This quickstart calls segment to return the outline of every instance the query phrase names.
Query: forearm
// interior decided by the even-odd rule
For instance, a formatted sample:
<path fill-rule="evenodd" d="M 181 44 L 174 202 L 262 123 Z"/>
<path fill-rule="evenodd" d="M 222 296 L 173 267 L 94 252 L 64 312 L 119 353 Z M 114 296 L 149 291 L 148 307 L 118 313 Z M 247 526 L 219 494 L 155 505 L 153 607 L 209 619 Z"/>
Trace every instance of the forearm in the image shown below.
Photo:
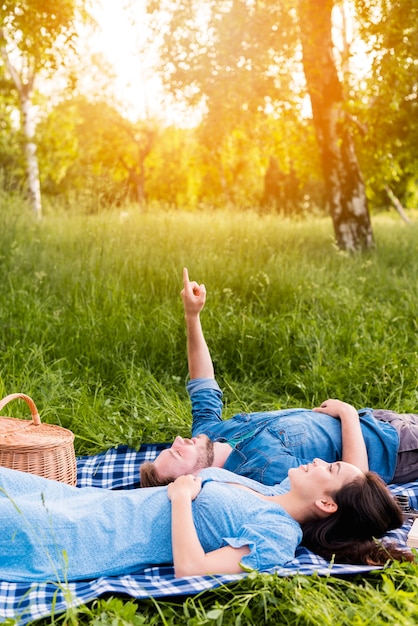
<path fill-rule="evenodd" d="M 208 346 L 204 337 L 199 314 L 185 314 L 187 337 L 187 347 L 189 374 L 191 379 L 200 378 L 214 378 L 214 370 L 212 361 Z"/>
<path fill-rule="evenodd" d="M 210 574 L 233 574 L 243 572 L 240 564 L 242 557 L 250 552 L 247 545 L 237 548 L 227 546 L 205 553 L 198 537 L 192 515 L 192 503 L 190 499 L 182 494 L 172 496 L 172 541 L 174 572 L 176 577 L 205 575 Z"/>
<path fill-rule="evenodd" d="M 204 568 L 205 554 L 199 540 L 194 523 L 192 513 L 192 503 L 190 499 L 180 496 L 172 498 L 172 535 L 173 557 L 174 568 L 176 577 L 180 577 L 190 575 L 201 575 L 205 573 Z"/>
<path fill-rule="evenodd" d="M 361 428 L 359 415 L 353 406 L 337 399 L 328 399 L 321 404 L 321 406 L 313 409 L 314 412 L 322 412 L 340 420 L 341 425 L 342 443 L 342 460 L 356 466 L 363 471 L 368 471 L 369 467 L 367 450 Z"/>
<path fill-rule="evenodd" d="M 357 411 L 352 407 L 347 405 L 340 413 L 341 428 L 342 434 L 342 460 L 356 466 L 363 471 L 368 471 L 369 467 L 367 450 L 361 429 L 359 417 Z"/>

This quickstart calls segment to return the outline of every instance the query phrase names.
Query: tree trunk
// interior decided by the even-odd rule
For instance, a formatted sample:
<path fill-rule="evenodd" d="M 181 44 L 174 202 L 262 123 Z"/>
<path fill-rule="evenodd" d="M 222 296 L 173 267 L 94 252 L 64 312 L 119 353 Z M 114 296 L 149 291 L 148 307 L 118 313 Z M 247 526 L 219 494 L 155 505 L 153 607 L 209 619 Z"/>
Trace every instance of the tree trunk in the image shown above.
<path fill-rule="evenodd" d="M 373 247 L 374 243 L 364 183 L 359 167 L 350 126 L 350 120 L 344 108 L 343 89 L 337 73 L 333 53 L 331 14 L 334 0 L 299 0 L 299 15 L 303 53 L 303 66 L 312 106 L 313 118 L 319 146 L 328 202 L 334 228 L 337 245 L 342 250 L 348 251 L 365 250 Z"/>
<path fill-rule="evenodd" d="M 385 190 L 387 194 L 389 199 L 400 216 L 405 223 L 410 224 L 411 221 L 406 214 L 402 204 L 399 199 L 388 185 L 386 185 Z"/>
<path fill-rule="evenodd" d="M 34 87 L 35 75 L 31 74 L 25 83 L 11 61 L 8 53 L 6 49 L 6 41 L 3 30 L 0 27 L 0 52 L 18 93 L 21 111 L 21 122 L 24 139 L 24 149 L 26 164 L 27 181 L 30 201 L 31 205 L 36 217 L 40 219 L 42 215 L 41 195 L 39 173 L 38 159 L 36 154 L 35 133 L 35 123 L 33 117 L 33 109 L 31 99 Z"/>
<path fill-rule="evenodd" d="M 41 189 L 40 185 L 38 159 L 36 153 L 36 145 L 34 141 L 35 129 L 32 114 L 32 106 L 29 98 L 19 93 L 21 102 L 22 125 L 24 136 L 24 148 L 26 160 L 26 167 L 28 190 L 30 202 L 35 215 L 40 220 L 42 216 Z"/>

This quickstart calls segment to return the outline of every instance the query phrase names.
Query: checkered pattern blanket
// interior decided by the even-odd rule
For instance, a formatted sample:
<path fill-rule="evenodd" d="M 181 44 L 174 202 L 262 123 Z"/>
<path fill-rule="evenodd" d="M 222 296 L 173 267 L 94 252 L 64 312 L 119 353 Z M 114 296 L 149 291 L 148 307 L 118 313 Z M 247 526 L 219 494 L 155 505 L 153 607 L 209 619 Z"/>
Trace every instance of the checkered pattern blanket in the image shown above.
<path fill-rule="evenodd" d="M 63 612 L 68 608 L 87 603 L 104 594 L 122 594 L 137 598 L 192 595 L 228 583 L 244 578 L 247 574 L 174 578 L 173 567 L 152 567 L 133 575 L 100 578 L 94 580 L 63 584 L 49 583 L 26 584 L 0 581 L 0 624 L 10 617 L 20 626 L 36 619 Z M 167 444 L 144 444 L 137 452 L 124 445 L 93 456 L 78 457 L 77 462 L 77 487 L 92 486 L 109 489 L 131 489 L 139 486 L 139 468 L 142 462 L 152 460 Z M 375 567 L 331 564 L 303 548 L 299 548 L 293 561 L 285 566 L 272 570 L 282 577 L 298 573 L 308 575 L 316 572 L 322 575 L 353 574 L 370 571 Z M 418 508 L 418 482 L 404 485 L 390 485 L 393 494 L 408 494 L 412 508 Z M 400 530 L 390 532 L 390 537 L 405 546 L 407 533 L 412 523 L 407 522 Z"/>

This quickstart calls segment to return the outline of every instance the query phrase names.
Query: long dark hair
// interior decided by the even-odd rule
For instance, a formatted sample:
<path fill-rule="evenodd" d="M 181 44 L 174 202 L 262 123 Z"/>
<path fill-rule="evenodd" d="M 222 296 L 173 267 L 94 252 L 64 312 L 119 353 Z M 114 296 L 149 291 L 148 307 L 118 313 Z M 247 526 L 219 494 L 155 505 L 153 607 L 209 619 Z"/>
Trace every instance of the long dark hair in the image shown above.
<path fill-rule="evenodd" d="M 402 550 L 392 543 L 384 543 L 378 540 L 390 530 L 400 527 L 404 521 L 402 511 L 379 476 L 372 472 L 368 472 L 343 486 L 338 492 L 331 494 L 338 507 L 337 511 L 324 519 L 311 520 L 302 525 L 303 535 L 302 545 L 327 559 L 342 563 L 350 563 L 384 565 L 388 560 L 413 561 L 414 557 L 410 552 Z"/>

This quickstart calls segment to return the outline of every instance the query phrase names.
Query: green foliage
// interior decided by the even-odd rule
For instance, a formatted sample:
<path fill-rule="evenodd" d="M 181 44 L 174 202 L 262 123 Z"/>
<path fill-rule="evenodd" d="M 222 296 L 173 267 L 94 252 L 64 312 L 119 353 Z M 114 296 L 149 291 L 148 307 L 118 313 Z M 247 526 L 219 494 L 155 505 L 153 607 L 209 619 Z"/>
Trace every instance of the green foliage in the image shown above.
<path fill-rule="evenodd" d="M 144 441 L 167 441 L 179 432 L 188 434 L 190 426 L 189 404 L 184 387 L 187 376 L 185 332 L 180 294 L 182 266 L 188 266 L 191 277 L 206 283 L 209 298 L 201 318 L 225 399 L 225 417 L 240 411 L 317 405 L 327 397 L 339 397 L 356 405 L 415 412 L 418 401 L 418 345 L 416 225 L 406 229 L 402 223 L 379 215 L 374 224 L 378 248 L 368 255 L 348 256 L 335 250 L 330 224 L 324 219 L 291 221 L 271 215 L 260 217 L 251 212 L 186 213 L 156 211 L 152 214 L 87 216 L 48 215 L 41 224 L 29 221 L 23 209 L 4 197 L 0 199 L 0 274 L 3 278 L 0 306 L 0 394 L 22 391 L 34 398 L 43 421 L 62 424 L 74 430 L 77 454 L 93 453 L 124 442 L 137 447 Z M 253 574 L 239 583 L 175 602 L 103 598 L 86 607 L 73 608 L 63 619 L 71 625 L 210 624 L 378 625 L 388 623 L 411 626 L 417 622 L 416 586 L 418 581 L 416 565 L 402 564 L 370 576 L 344 579 L 295 576 L 289 579 Z M 18 402 L 9 404 L 7 414 L 23 417 L 25 407 Z M 41 621 L 44 625 L 62 621 L 60 616 Z"/>
<path fill-rule="evenodd" d="M 226 205 L 246 208 L 263 204 L 263 212 L 272 210 L 289 214 L 302 213 L 305 207 L 322 206 L 322 182 L 320 178 L 312 125 L 307 121 L 301 121 L 298 113 L 290 110 L 277 119 L 260 115 L 253 129 L 254 117 L 244 116 L 235 126 L 232 120 L 228 129 L 224 128 L 217 132 L 215 120 L 208 119 L 195 129 L 165 127 L 154 121 L 130 122 L 106 102 L 92 102 L 80 97 L 64 101 L 54 107 L 37 128 L 39 160 L 43 193 L 51 200 L 58 198 L 70 208 L 72 203 L 88 212 L 99 212 L 128 199 L 151 208 L 156 204 L 183 209 L 195 209 L 200 206 L 222 207 Z M 265 174 L 270 155 L 276 155 L 278 170 L 273 193 L 265 194 Z M 306 143 L 303 155 L 299 150 L 301 135 Z"/>
<path fill-rule="evenodd" d="M 57 55 L 56 41 L 61 35 L 65 44 L 70 45 L 76 32 L 73 21 L 76 12 L 82 10 L 82 3 L 77 0 L 6 0 L 1 4 L 0 15 L 0 23 L 6 42 L 13 40 L 21 55 L 26 56 L 28 73 L 37 72 L 42 66 L 46 68 L 52 66 L 56 69 Z"/>
<path fill-rule="evenodd" d="M 265 107 L 266 98 L 275 103 L 283 99 L 284 92 L 288 95 L 294 61 L 291 54 L 297 42 L 294 3 L 286 1 L 279 3 L 249 3 L 242 1 L 220 3 L 212 0 L 196 3 L 186 0 L 178 1 L 175 7 L 165 0 L 149 2 L 148 10 L 155 15 L 155 27 L 165 20 L 164 42 L 161 48 L 161 73 L 171 91 L 192 103 L 199 102 L 203 96 L 209 110 L 222 115 L 232 115 L 235 119 L 239 108 L 244 115 L 247 110 L 257 111 Z"/>
<path fill-rule="evenodd" d="M 296 626 L 381 626 L 390 623 L 399 626 L 414 626 L 418 617 L 416 597 L 417 565 L 408 564 L 395 565 L 380 573 L 342 578 L 297 575 L 287 579 L 273 575 L 259 575 L 252 573 L 240 582 L 184 599 L 179 598 L 174 601 L 152 600 L 135 603 L 131 600 L 123 601 L 117 598 L 99 599 L 90 606 L 74 610 L 77 620 L 71 620 L 71 613 L 67 618 L 69 624 L 78 624 L 124 626 L 154 625 L 175 626 L 182 623 L 191 626 L 256 626 L 260 624 Z M 43 620 L 37 624 L 49 624 L 50 621 Z"/>
<path fill-rule="evenodd" d="M 5 74 L 5 67 L 0 65 L 0 189 L 8 191 L 20 190 L 22 186 L 23 170 L 20 135 L 13 122 L 13 115 L 17 106 L 17 95 L 12 86 L 12 82 Z"/>
<path fill-rule="evenodd" d="M 297 3 L 287 0 L 278 3 L 235 1 L 218 2 L 211 0 L 197 3 L 190 0 L 180 0 L 174 4 L 164 0 L 155 0 L 148 5 L 154 16 L 156 37 L 164 29 L 165 37 L 160 52 L 159 72 L 167 89 L 190 104 L 203 103 L 205 115 L 199 133 L 203 154 L 202 171 L 205 181 L 206 201 L 230 203 L 240 206 L 254 206 L 262 197 L 260 172 L 266 172 L 269 156 L 278 160 L 280 174 L 288 175 L 292 168 L 296 173 L 299 193 L 292 205 L 293 213 L 304 204 L 316 205 L 322 191 L 317 184 L 320 174 L 317 155 L 309 134 L 303 131 L 302 101 L 306 91 L 302 68 L 299 34 L 313 26 L 320 7 L 312 1 L 306 3 L 308 17 L 297 24 L 296 13 Z M 327 12 L 330 18 L 332 4 L 348 7 L 347 13 L 354 14 L 353 30 L 355 34 L 353 48 L 366 46 L 367 54 L 364 64 L 372 61 L 371 71 L 363 77 L 363 71 L 351 76 L 344 65 L 349 54 L 336 69 L 347 78 L 346 91 L 347 105 L 357 123 L 347 127 L 351 135 L 361 128 L 357 143 L 369 199 L 373 207 L 388 208 L 387 186 L 408 206 L 416 207 L 417 189 L 416 172 L 417 118 L 417 4 L 415 0 L 374 0 L 370 2 L 355 0 L 340 3 L 329 2 Z M 330 67 L 318 73 L 319 53 L 314 53 L 312 76 L 321 83 L 330 72 Z M 265 130 L 266 124 L 277 124 L 281 137 L 274 145 Z M 322 103 L 329 103 L 342 88 L 334 81 L 332 89 Z M 325 84 L 319 84 L 311 90 L 311 98 L 326 92 Z M 346 174 L 342 194 L 350 181 L 358 180 L 358 174 Z M 280 204 L 279 209 L 290 209 L 273 198 L 273 202 L 264 202 L 265 206 Z M 334 158 L 324 157 L 325 175 Z M 289 111 L 296 112 L 297 119 L 288 120 Z M 328 139 L 321 148 L 326 151 L 332 142 Z M 258 145 L 264 145 L 264 153 L 253 149 Z M 288 146 L 290 153 L 283 159 L 282 153 Z M 290 132 L 286 134 L 281 130 L 286 125 Z M 243 141 L 235 141 L 236 135 L 243 137 Z M 324 46 L 324 39 L 319 36 L 319 44 Z M 318 136 L 322 136 L 325 129 L 319 129 Z M 317 29 L 327 21 L 321 19 Z M 325 59 L 331 59 L 331 49 Z M 342 161 L 351 162 L 352 156 Z"/>
<path fill-rule="evenodd" d="M 291 215 L 324 210 L 323 186 L 314 129 L 305 106 L 306 89 L 303 76 L 295 0 L 283 0 L 279 3 L 205 0 L 200 2 L 156 0 L 148 4 L 155 30 L 151 47 L 163 40 L 159 52 L 160 63 L 155 70 L 164 79 L 165 87 L 192 107 L 199 104 L 203 117 L 197 129 L 165 128 L 151 120 L 129 122 L 102 97 L 90 103 L 76 90 L 77 74 L 83 64 L 89 64 L 93 83 L 97 86 L 108 72 L 94 60 L 77 59 L 76 26 L 87 18 L 84 0 L 6 0 L 0 6 L 0 26 L 8 52 L 14 49 L 13 62 L 28 95 L 36 75 L 38 89 L 59 67 L 61 84 L 68 83 L 64 101 L 51 109 L 51 102 L 35 93 L 33 98 L 43 120 L 37 131 L 42 191 L 51 204 L 58 197 L 70 207 L 72 202 L 92 214 L 129 200 L 152 208 L 157 203 L 189 209 L 205 206 L 259 207 L 261 211 L 275 211 Z M 350 75 L 346 85 L 347 107 L 356 121 L 351 130 L 358 130 L 357 149 L 372 208 L 387 209 L 389 202 L 385 189 L 387 185 L 407 207 L 416 208 L 418 197 L 416 148 L 418 139 L 417 112 L 417 0 L 354 0 L 342 4 L 355 7 L 353 48 L 366 46 L 370 72 L 365 76 Z M 16 130 L 16 114 L 19 108 L 16 86 L 6 75 L 5 64 L 0 65 L 0 187 L 19 191 L 24 185 L 22 138 Z M 277 185 L 267 190 L 265 177 L 271 157 L 277 164 Z M 337 68 L 347 77 L 347 68 Z"/>
<path fill-rule="evenodd" d="M 280 175 L 289 178 L 292 194 L 281 194 L 264 203 L 264 209 L 298 213 L 304 200 L 312 204 L 318 200 L 313 191 L 321 177 L 313 132 L 308 121 L 301 118 L 303 90 L 294 2 L 269 3 L 227 2 L 221 3 L 210 0 L 196 4 L 185 0 L 174 5 L 163 0 L 149 4 L 149 10 L 153 12 L 156 31 L 161 31 L 161 21 L 166 21 L 164 43 L 161 47 L 159 70 L 167 89 L 190 104 L 202 103 L 204 114 L 196 133 L 199 149 L 196 163 L 201 183 L 197 199 L 205 205 L 246 207 L 259 206 L 264 196 L 264 176 L 271 156 L 280 162 Z M 290 171 L 296 171 L 298 180 L 290 180 Z"/>
<path fill-rule="evenodd" d="M 370 196 L 375 205 L 387 206 L 389 201 L 384 187 L 390 187 L 406 207 L 417 208 L 417 160 L 416 147 L 418 140 L 418 111 L 417 92 L 418 70 L 418 6 L 416 0 L 400 0 L 364 2 L 357 0 L 358 23 L 362 37 L 368 47 L 368 55 L 372 62 L 371 73 L 363 83 L 364 89 L 358 91 L 354 107 L 362 122 L 364 132 L 359 141 L 363 171 L 369 182 Z"/>
<path fill-rule="evenodd" d="M 75 53 L 74 43 L 77 33 L 77 22 L 87 19 L 84 7 L 84 0 L 6 0 L 0 4 L 0 57 L 6 69 L 10 84 L 6 88 L 6 94 L 11 90 L 17 93 L 16 109 L 20 114 L 20 132 L 21 146 L 25 162 L 25 183 L 32 208 L 37 217 L 42 218 L 42 207 L 38 160 L 37 162 L 35 133 L 36 127 L 35 103 L 35 82 L 50 79 L 59 69 L 65 67 L 65 59 Z"/>
<path fill-rule="evenodd" d="M 43 187 L 48 194 L 55 196 L 59 195 L 67 200 L 74 198 L 84 206 L 88 205 L 91 211 L 96 211 L 98 207 L 111 204 L 126 198 L 128 173 L 123 164 L 124 160 L 129 164 L 134 161 L 132 141 L 124 130 L 124 120 L 114 108 L 105 102 L 90 102 L 84 98 L 76 98 L 63 102 L 53 109 L 48 117 L 39 125 L 38 134 L 40 141 L 39 158 Z"/>
<path fill-rule="evenodd" d="M 196 153 L 196 141 L 188 130 L 163 127 L 154 120 L 132 122 L 126 119 L 111 105 L 102 101 L 91 102 L 85 98 L 80 97 L 64 101 L 52 109 L 49 115 L 38 125 L 40 171 L 43 189 L 50 198 L 58 197 L 70 207 L 73 200 L 87 212 L 96 212 L 127 200 L 142 206 L 147 199 L 150 205 L 156 202 L 175 207 L 195 206 L 197 198 L 198 175 L 191 165 Z"/>

